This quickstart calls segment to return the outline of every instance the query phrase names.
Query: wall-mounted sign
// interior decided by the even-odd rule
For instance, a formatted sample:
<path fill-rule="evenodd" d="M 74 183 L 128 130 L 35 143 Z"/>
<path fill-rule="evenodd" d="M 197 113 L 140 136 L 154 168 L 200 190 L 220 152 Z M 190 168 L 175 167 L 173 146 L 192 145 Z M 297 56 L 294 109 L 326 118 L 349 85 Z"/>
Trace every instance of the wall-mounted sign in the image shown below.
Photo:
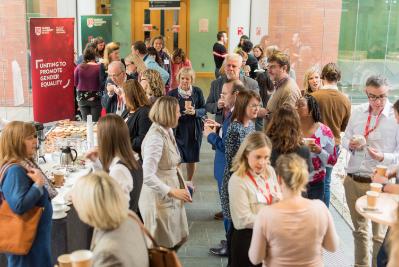
<path fill-rule="evenodd" d="M 203 18 L 199 19 L 199 32 L 209 32 L 209 20 L 206 18 Z"/>
<path fill-rule="evenodd" d="M 153 29 L 153 25 L 151 24 L 143 24 L 143 31 L 152 31 Z"/>
<path fill-rule="evenodd" d="M 149 9 L 152 10 L 179 10 L 180 8 L 180 0 L 149 0 Z"/>
<path fill-rule="evenodd" d="M 172 28 L 172 32 L 177 33 L 180 31 L 180 25 L 173 25 Z"/>
<path fill-rule="evenodd" d="M 240 26 L 238 27 L 237 28 L 237 35 L 239 36 L 244 35 L 244 27 Z"/>

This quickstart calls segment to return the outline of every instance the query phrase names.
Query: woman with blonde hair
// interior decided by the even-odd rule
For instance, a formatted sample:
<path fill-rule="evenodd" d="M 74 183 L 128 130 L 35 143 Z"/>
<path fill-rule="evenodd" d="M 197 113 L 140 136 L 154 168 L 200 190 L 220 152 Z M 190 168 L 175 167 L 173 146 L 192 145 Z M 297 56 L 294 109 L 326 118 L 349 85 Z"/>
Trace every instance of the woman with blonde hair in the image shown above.
<path fill-rule="evenodd" d="M 129 129 L 130 139 L 133 151 L 137 153 L 142 160 L 141 150 L 141 146 L 144 138 L 152 124 L 149 118 L 149 113 L 151 104 L 149 100 L 146 95 L 144 90 L 138 81 L 134 80 L 128 80 L 122 85 L 123 90 L 122 94 L 125 100 L 126 112 L 122 115 Z"/>
<path fill-rule="evenodd" d="M 158 71 L 152 69 L 148 69 L 143 72 L 141 77 L 140 79 L 140 83 L 144 90 L 145 90 L 146 94 L 149 99 L 151 104 L 155 103 L 156 100 L 160 97 L 164 96 L 165 94 L 165 87 L 160 74 Z"/>
<path fill-rule="evenodd" d="M 168 92 L 168 95 L 174 97 L 179 101 L 180 113 L 183 114 L 179 119 L 179 123 L 175 131 L 175 136 L 178 148 L 182 159 L 182 163 L 186 163 L 187 175 L 187 180 L 192 181 L 196 168 L 196 162 L 199 162 L 199 158 L 202 139 L 202 134 L 204 125 L 201 118 L 206 115 L 205 104 L 205 100 L 202 91 L 199 87 L 193 86 L 195 79 L 195 74 L 193 69 L 185 67 L 178 72 L 177 76 L 179 83 L 179 87 Z"/>
<path fill-rule="evenodd" d="M 274 205 L 264 207 L 259 213 L 255 221 L 249 253 L 249 258 L 253 264 L 260 264 L 263 260 L 263 266 L 323 266 L 323 252 L 322 248 L 332 252 L 337 250 L 339 242 L 339 238 L 336 231 L 332 217 L 328 209 L 322 201 L 303 198 L 301 194 L 307 183 L 309 174 L 307 170 L 306 162 L 296 154 L 289 154 L 285 155 L 281 155 L 277 160 L 275 169 L 282 192 L 282 200 Z"/>
<path fill-rule="evenodd" d="M 180 115 L 180 107 L 177 99 L 169 96 L 163 96 L 158 99 L 151 108 L 149 116 L 153 123 L 142 144 L 143 168 L 144 183 L 139 204 L 142 217 L 145 225 L 159 245 L 176 250 L 187 240 L 188 234 L 188 226 L 184 202 L 191 202 L 191 197 L 182 177 L 178 166 L 181 160 L 172 129 L 177 126 Z"/>
<path fill-rule="evenodd" d="M 307 70 L 306 71 L 304 75 L 303 88 L 304 91 L 302 93 L 303 95 L 312 93 L 320 89 L 322 84 L 321 83 L 320 74 L 320 70 L 317 66 L 313 66 Z"/>
<path fill-rule="evenodd" d="M 107 44 L 106 45 L 104 51 L 104 57 L 103 62 L 105 69 L 108 69 L 108 66 L 111 62 L 120 60 L 120 44 L 116 42 L 111 42 Z"/>
<path fill-rule="evenodd" d="M 34 161 L 37 147 L 37 141 L 36 130 L 33 124 L 19 121 L 12 121 L 7 124 L 1 132 L 0 137 L 0 205 L 6 201 L 13 212 L 18 215 L 23 215 L 30 211 L 37 206 L 44 208 L 36 230 L 36 234 L 29 252 L 25 255 L 6 254 L 8 262 L 8 266 L 12 267 L 35 266 L 52 267 L 51 254 L 51 247 L 52 209 L 51 200 L 57 193 L 52 187 L 47 178 Z M 2 240 L 2 242 L 7 242 L 7 240 Z"/>
<path fill-rule="evenodd" d="M 108 84 L 107 80 L 108 78 L 108 67 L 111 62 L 116 61 L 120 61 L 120 50 L 119 52 L 120 47 L 119 43 L 115 42 L 110 42 L 105 46 L 104 51 L 104 55 L 102 63 L 100 65 L 100 87 L 105 89 L 106 91 L 106 84 Z"/>
<path fill-rule="evenodd" d="M 72 191 L 72 201 L 80 219 L 87 224 L 94 227 L 91 249 L 94 253 L 92 267 L 119 266 L 141 266 L 145 267 L 149 266 L 149 258 L 145 239 L 136 215 L 129 211 L 128 206 L 121 188 L 107 173 L 101 171 L 99 172 L 94 172 L 78 179 Z"/>
<path fill-rule="evenodd" d="M 138 212 L 138 203 L 143 181 L 141 168 L 135 159 L 132 148 L 129 136 L 129 131 L 127 125 L 121 117 L 115 114 L 108 114 L 105 116 L 100 118 L 97 125 L 97 129 L 98 149 L 94 149 L 87 152 L 86 156 L 92 163 L 92 168 L 95 170 L 103 170 L 116 180 L 121 187 L 129 206 L 133 211 Z"/>
<path fill-rule="evenodd" d="M 135 54 L 129 54 L 124 60 L 126 68 L 126 74 L 132 79 L 139 81 L 141 77 L 141 75 L 147 68 L 145 65 L 144 61 L 137 55 Z"/>
<path fill-rule="evenodd" d="M 230 208 L 233 224 L 231 244 L 231 254 L 230 259 L 232 267 L 249 266 L 253 266 L 249 260 L 248 253 L 252 235 L 252 231 L 256 216 L 262 207 L 276 203 L 281 198 L 280 193 L 280 188 L 278 184 L 276 175 L 269 161 L 271 150 L 271 143 L 268 137 L 262 132 L 255 132 L 248 135 L 244 140 L 234 158 L 232 170 L 234 172 L 229 181 L 228 187 L 230 200 Z"/>

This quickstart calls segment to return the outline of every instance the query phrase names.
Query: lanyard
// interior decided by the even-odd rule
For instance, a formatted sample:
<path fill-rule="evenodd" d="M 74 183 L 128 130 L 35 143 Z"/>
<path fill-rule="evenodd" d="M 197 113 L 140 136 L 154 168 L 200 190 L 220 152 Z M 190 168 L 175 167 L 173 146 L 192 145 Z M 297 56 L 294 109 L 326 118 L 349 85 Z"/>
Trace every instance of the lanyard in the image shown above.
<path fill-rule="evenodd" d="M 262 189 L 262 188 L 259 187 L 256 181 L 250 172 L 247 172 L 247 176 L 249 177 L 256 187 L 258 191 L 260 191 L 265 198 L 266 201 L 269 206 L 272 202 L 272 195 L 270 194 L 270 190 L 269 185 L 266 181 L 266 188 L 269 193 L 270 198 L 268 197 Z"/>
<path fill-rule="evenodd" d="M 382 113 L 383 109 L 381 110 L 377 116 L 376 121 L 375 119 L 375 123 L 373 127 L 374 128 L 369 129 L 371 120 L 371 109 L 369 109 L 369 113 L 367 122 L 365 128 L 364 132 L 364 136 L 367 140 L 368 135 L 372 132 L 377 128 L 379 119 Z"/>

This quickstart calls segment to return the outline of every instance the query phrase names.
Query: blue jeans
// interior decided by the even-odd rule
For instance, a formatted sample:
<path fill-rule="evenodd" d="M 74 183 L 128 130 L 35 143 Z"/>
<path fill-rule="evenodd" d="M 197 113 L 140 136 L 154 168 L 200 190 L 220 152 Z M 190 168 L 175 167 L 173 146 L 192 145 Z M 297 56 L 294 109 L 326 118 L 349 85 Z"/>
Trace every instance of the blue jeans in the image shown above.
<path fill-rule="evenodd" d="M 324 201 L 327 207 L 329 207 L 330 201 L 330 190 L 331 178 L 333 167 L 326 167 L 326 173 L 324 181 Z M 340 151 L 340 146 L 336 144 L 335 148 L 337 155 L 337 157 L 339 157 Z"/>
<path fill-rule="evenodd" d="M 324 180 L 311 184 L 310 182 L 307 186 L 307 198 L 310 199 L 318 199 L 324 202 L 324 191 L 325 187 Z"/>
<path fill-rule="evenodd" d="M 388 228 L 388 230 L 384 239 L 382 246 L 381 246 L 379 251 L 377 255 L 377 267 L 384 267 L 387 265 L 388 261 L 388 257 L 386 248 L 389 234 L 390 230 L 390 228 Z"/>
<path fill-rule="evenodd" d="M 331 167 L 326 167 L 326 173 L 324 181 L 324 195 L 323 202 L 327 205 L 325 206 L 329 207 L 330 201 L 330 191 L 331 177 L 333 168 Z"/>

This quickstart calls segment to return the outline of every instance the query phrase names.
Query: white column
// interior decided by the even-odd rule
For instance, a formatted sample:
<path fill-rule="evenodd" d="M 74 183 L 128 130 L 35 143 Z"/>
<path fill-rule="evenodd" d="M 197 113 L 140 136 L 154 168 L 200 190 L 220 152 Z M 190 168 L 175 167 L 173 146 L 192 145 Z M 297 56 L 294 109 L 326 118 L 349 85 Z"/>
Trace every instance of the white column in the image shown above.
<path fill-rule="evenodd" d="M 57 17 L 62 18 L 71 18 L 71 17 L 75 18 L 74 33 L 74 49 L 78 51 L 78 46 L 77 21 L 76 17 L 77 11 L 77 1 L 75 0 L 57 0 Z"/>
<path fill-rule="evenodd" d="M 77 23 L 78 29 L 78 42 L 79 54 L 83 53 L 82 52 L 81 41 L 81 30 L 80 23 L 81 25 L 80 16 L 83 15 L 95 15 L 96 13 L 96 1 L 94 0 L 76 0 L 77 2 L 77 19 L 78 25 Z"/>
<path fill-rule="evenodd" d="M 262 36 L 267 35 L 268 35 L 269 31 L 268 27 L 269 23 L 269 0 L 251 0 L 251 13 L 250 20 L 251 18 L 250 31 L 250 38 L 254 45 L 259 44 L 260 41 Z"/>
<path fill-rule="evenodd" d="M 228 35 L 229 41 L 229 53 L 233 52 L 236 47 L 238 43 L 240 38 L 239 31 L 240 31 L 245 35 L 249 36 L 250 31 L 249 26 L 250 28 L 250 18 L 251 0 L 230 0 L 229 23 L 229 30 Z"/>

